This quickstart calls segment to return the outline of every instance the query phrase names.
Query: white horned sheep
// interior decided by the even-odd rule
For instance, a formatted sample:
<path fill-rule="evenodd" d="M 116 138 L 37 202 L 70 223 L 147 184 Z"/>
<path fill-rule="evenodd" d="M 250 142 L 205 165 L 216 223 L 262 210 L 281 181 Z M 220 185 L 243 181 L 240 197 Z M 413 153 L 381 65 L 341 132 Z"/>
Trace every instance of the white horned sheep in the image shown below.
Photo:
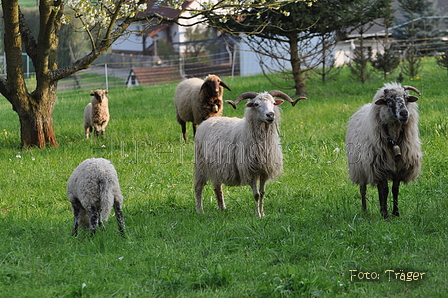
<path fill-rule="evenodd" d="M 91 158 L 83 161 L 73 172 L 68 180 L 66 193 L 68 198 L 72 205 L 72 210 L 74 214 L 74 220 L 73 235 L 77 235 L 79 225 L 84 228 L 89 227 L 92 234 L 94 234 L 98 225 L 102 227 L 103 221 L 107 221 L 113 206 L 118 223 L 119 230 L 123 235 L 125 227 L 122 211 L 123 198 L 120 188 L 117 173 L 113 165 L 109 160 L 102 158 Z"/>
<path fill-rule="evenodd" d="M 108 94 L 107 90 L 102 90 L 91 90 L 91 94 L 92 98 L 90 103 L 85 107 L 84 114 L 84 122 L 85 138 L 88 139 L 89 137 L 89 133 L 92 132 L 92 126 L 94 129 L 94 135 L 98 136 L 100 132 L 104 136 L 106 127 L 109 121 L 110 116 L 108 106 L 108 99 L 105 94 Z"/>
<path fill-rule="evenodd" d="M 398 203 L 399 186 L 401 182 L 407 183 L 417 178 L 421 168 L 422 157 L 418 126 L 418 106 L 416 102 L 419 98 L 409 94 L 406 90 L 411 90 L 420 95 L 419 91 L 413 86 L 402 86 L 398 83 L 387 83 L 378 90 L 372 102 L 361 107 L 350 119 L 346 134 L 347 154 L 350 178 L 355 184 L 359 184 L 363 210 L 367 210 L 366 201 L 366 184 L 377 186 L 380 205 L 380 212 L 384 219 L 388 218 L 387 200 L 389 192 L 388 180 L 392 180 L 393 207 L 392 215 L 399 216 Z"/>
<path fill-rule="evenodd" d="M 178 84 L 175 93 L 174 102 L 176 110 L 176 115 L 177 121 L 181 126 L 184 140 L 187 141 L 186 132 L 186 122 L 192 122 L 194 136 L 196 133 L 197 126 L 205 120 L 211 117 L 222 116 L 223 108 L 223 87 L 231 91 L 227 84 L 222 81 L 217 75 L 208 75 L 204 80 L 197 78 L 192 78 L 185 80 Z"/>
<path fill-rule="evenodd" d="M 280 118 L 280 111 L 277 106 L 284 102 L 274 97 L 279 97 L 288 101 L 295 105 L 299 99 L 307 99 L 302 97 L 294 101 L 286 94 L 277 90 L 260 93 L 252 92 L 246 92 L 240 95 L 235 101 L 225 101 L 235 108 L 237 103 L 245 99 L 249 99 L 246 105 L 244 118 L 214 117 L 208 119 L 199 125 L 195 139 L 195 157 L 194 184 L 196 199 L 196 211 L 199 213 L 203 212 L 202 193 L 204 187 L 209 180 L 213 186 L 218 205 L 221 210 L 226 209 L 222 189 L 222 183 L 230 186 L 249 185 L 252 189 L 256 205 L 256 217 L 264 217 L 263 200 L 266 182 L 275 179 L 282 173 L 283 167 L 282 153 L 278 131 L 278 125 Z"/>

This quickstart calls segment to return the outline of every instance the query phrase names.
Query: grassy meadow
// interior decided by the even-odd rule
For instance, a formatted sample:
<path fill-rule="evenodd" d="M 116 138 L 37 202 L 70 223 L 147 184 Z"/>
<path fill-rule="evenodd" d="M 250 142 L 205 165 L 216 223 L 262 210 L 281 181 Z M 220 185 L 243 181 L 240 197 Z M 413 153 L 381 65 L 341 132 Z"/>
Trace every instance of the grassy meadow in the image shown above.
<path fill-rule="evenodd" d="M 345 152 L 345 128 L 351 114 L 370 100 L 383 83 L 379 76 L 363 85 L 351 79 L 345 71 L 336 79 L 324 85 L 317 80 L 308 82 L 309 100 L 299 102 L 294 108 L 288 103 L 283 104 L 281 130 L 284 158 L 284 173 L 279 179 L 267 185 L 265 209 L 266 218 L 255 219 L 253 197 L 249 187 L 224 187 L 227 210 L 220 213 L 209 185 L 204 190 L 204 214 L 196 214 L 193 187 L 194 148 L 191 125 L 187 129 L 190 140 L 185 144 L 175 117 L 173 97 L 176 84 L 108 90 L 111 117 L 105 138 L 85 140 L 83 132 L 83 109 L 90 99 L 88 90 L 59 92 L 54 114 L 55 129 L 59 146 L 55 148 L 19 150 L 19 119 L 6 100 L 0 102 L 0 297 L 339 297 L 447 297 L 448 261 L 446 254 L 448 242 L 447 158 L 448 154 L 448 93 L 446 72 L 428 60 L 420 76 L 402 82 L 420 89 L 420 131 L 424 156 L 422 172 L 417 182 L 401 186 L 399 202 L 401 217 L 384 221 L 380 215 L 376 189 L 368 188 L 368 212 L 362 212 L 358 187 L 348 180 Z M 93 238 L 83 231 L 78 237 L 71 236 L 73 216 L 65 194 L 66 182 L 74 168 L 82 161 L 91 157 L 103 157 L 111 160 L 116 168 L 125 200 L 123 209 L 127 230 L 126 237 L 120 237 L 114 215 Z M 261 76 L 223 79 L 233 90 L 225 92 L 225 99 L 233 99 L 242 92 L 278 89 Z M 224 116 L 243 116 L 242 104 L 236 111 L 226 105 Z"/>

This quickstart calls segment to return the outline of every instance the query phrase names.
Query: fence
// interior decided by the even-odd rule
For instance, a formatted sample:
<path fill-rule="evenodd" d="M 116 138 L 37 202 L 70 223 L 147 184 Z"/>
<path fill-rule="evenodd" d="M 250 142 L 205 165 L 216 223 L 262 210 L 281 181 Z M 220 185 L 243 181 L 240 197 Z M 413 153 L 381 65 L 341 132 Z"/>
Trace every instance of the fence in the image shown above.
<path fill-rule="evenodd" d="M 222 55 L 183 59 L 178 56 L 170 56 L 164 57 L 124 54 L 105 54 L 98 58 L 95 62 L 89 69 L 83 70 L 58 82 L 58 90 L 66 90 L 79 89 L 86 90 L 102 88 L 106 89 L 110 89 L 118 87 L 144 85 L 151 85 L 163 83 L 178 82 L 184 78 L 197 77 L 204 77 L 210 74 L 215 74 L 222 77 L 239 75 L 240 71 L 239 64 L 236 59 L 223 59 Z"/>
<path fill-rule="evenodd" d="M 237 76 L 246 71 L 251 65 L 258 69 L 260 63 L 255 56 L 246 56 L 241 49 L 241 53 L 237 51 L 220 53 L 213 55 L 206 55 L 184 59 L 178 55 L 174 56 L 153 56 L 126 54 L 106 53 L 99 57 L 90 68 L 79 72 L 58 82 L 58 90 L 69 90 L 78 89 L 82 90 L 109 89 L 127 86 L 135 86 L 136 79 L 143 84 L 158 84 L 178 81 L 183 78 L 196 77 L 204 77 L 211 73 L 222 77 Z M 424 53 L 427 48 L 426 52 L 441 53 L 448 52 L 448 45 L 444 39 L 434 39 L 417 40 L 419 52 Z M 22 60 L 26 74 L 25 78 L 32 83 L 35 79 L 31 62 L 25 54 Z M 132 71 L 137 69 L 145 74 L 143 78 L 132 77 Z M 344 61 L 349 58 L 352 50 L 349 46 L 348 53 L 344 52 Z M 4 57 L 0 55 L 0 69 L 4 69 L 3 65 Z M 407 48 L 402 45 L 396 45 L 399 52 Z M 240 63 L 240 55 L 245 58 Z M 379 41 L 374 40 L 377 44 Z"/>

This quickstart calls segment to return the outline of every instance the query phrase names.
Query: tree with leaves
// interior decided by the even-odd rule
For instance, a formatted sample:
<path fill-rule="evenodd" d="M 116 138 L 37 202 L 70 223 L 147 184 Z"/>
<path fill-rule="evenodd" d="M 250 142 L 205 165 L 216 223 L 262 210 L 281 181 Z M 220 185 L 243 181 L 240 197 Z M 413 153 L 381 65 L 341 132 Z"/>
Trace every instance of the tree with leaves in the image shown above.
<path fill-rule="evenodd" d="M 133 22 L 138 20 L 137 13 L 145 8 L 146 0 L 129 6 L 129 1 L 122 0 L 115 3 L 109 2 L 67 1 L 57 0 L 53 1 L 39 0 L 39 31 L 35 39 L 17 0 L 2 0 L 3 18 L 5 31 L 4 38 L 4 48 L 6 56 L 6 77 L 0 77 L 0 92 L 11 104 L 13 109 L 19 116 L 21 136 L 21 146 L 34 146 L 41 148 L 48 144 L 52 146 L 57 145 L 54 129 L 52 113 L 56 102 L 57 84 L 59 80 L 73 74 L 82 69 L 88 68 L 94 60 L 100 56 L 127 28 Z M 72 5 L 75 10 L 75 17 L 80 19 L 89 35 L 91 44 L 91 50 L 88 54 L 64 67 L 58 67 L 58 56 L 59 36 L 62 24 L 69 16 L 64 14 L 65 5 Z M 25 81 L 22 63 L 22 48 L 26 51 L 34 66 L 36 74 L 36 88 L 30 90 Z M 102 19 L 95 19 L 94 14 L 102 15 Z"/>
<path fill-rule="evenodd" d="M 158 25 L 162 22 L 179 22 L 179 16 L 171 19 L 157 13 L 141 13 L 147 9 L 147 2 L 159 6 L 167 5 L 175 9 L 184 9 L 184 1 L 174 0 L 168 1 L 124 0 L 99 0 L 95 1 L 81 0 L 38 0 L 39 10 L 39 24 L 35 38 L 32 32 L 29 21 L 25 18 L 18 0 L 3 0 L 1 4 L 3 11 L 3 21 L 5 30 L 4 39 L 4 47 L 6 59 L 6 76 L 0 77 L 0 92 L 11 104 L 14 111 L 18 114 L 20 125 L 21 147 L 34 146 L 42 149 L 46 144 L 57 146 L 52 115 L 56 100 L 58 81 L 88 67 L 120 37 L 124 34 L 133 22 L 141 22 L 145 27 Z M 76 18 L 81 24 L 88 37 L 89 49 L 86 54 L 62 66 L 58 63 L 58 49 L 61 45 L 60 36 L 63 23 L 67 23 Z M 202 2 L 184 19 L 188 20 L 197 19 L 196 23 L 203 23 L 207 19 L 203 17 L 216 9 L 232 16 L 232 11 L 264 6 L 267 9 L 279 10 L 291 0 L 272 0 L 269 5 L 261 4 L 254 0 L 247 0 L 236 5 L 233 1 L 224 1 L 214 3 Z M 24 78 L 22 55 L 22 48 L 28 54 L 34 66 L 36 75 L 36 86 L 28 86 Z"/>
<path fill-rule="evenodd" d="M 393 24 L 392 15 L 394 11 L 390 6 L 389 15 L 386 15 L 383 21 L 383 25 L 385 29 L 384 39 L 381 43 L 382 49 L 383 47 L 383 52 L 377 52 L 376 56 L 371 61 L 373 67 L 379 71 L 381 71 L 383 75 L 383 79 L 387 81 L 387 75 L 391 73 L 399 66 L 400 62 L 400 58 L 398 54 L 396 49 L 389 39 L 389 35 L 390 29 Z"/>
<path fill-rule="evenodd" d="M 419 73 L 421 66 L 421 56 L 438 51 L 442 45 L 440 28 L 439 27 L 442 20 L 439 15 L 439 11 L 437 7 L 438 0 L 399 0 L 399 11 L 403 14 L 404 20 L 397 19 L 396 22 L 398 24 L 392 32 L 394 37 L 398 42 L 403 52 L 402 71 L 406 76 L 413 77 Z"/>
<path fill-rule="evenodd" d="M 443 17 L 440 13 L 440 9 L 438 7 L 438 0 L 398 0 L 399 4 L 398 9 L 402 16 L 402 18 L 396 18 L 395 23 L 396 25 L 392 31 L 392 35 L 403 50 L 410 46 L 414 47 L 417 54 L 422 55 L 427 55 L 441 50 L 444 45 L 441 38 L 443 37 L 440 27 L 443 21 Z"/>
<path fill-rule="evenodd" d="M 353 77 L 359 80 L 363 85 L 372 74 L 372 70 L 370 66 L 372 59 L 372 49 L 365 46 L 364 37 L 368 30 L 376 24 L 376 20 L 372 21 L 366 16 L 366 12 L 369 12 L 372 8 L 372 4 L 370 0 L 361 0 L 353 5 L 353 12 L 359 17 L 359 21 L 354 31 L 358 33 L 358 43 L 354 51 L 352 59 L 349 65 Z M 385 20 L 389 19 L 393 11 L 391 7 L 391 1 L 383 1 L 380 18 Z"/>
<path fill-rule="evenodd" d="M 447 70 L 447 76 L 448 74 L 448 45 L 444 53 L 436 57 L 437 63 L 438 66 L 443 68 Z"/>
<path fill-rule="evenodd" d="M 396 52 L 396 51 L 391 44 L 384 44 L 383 47 L 384 51 L 382 53 L 378 52 L 371 62 L 373 67 L 378 70 L 382 72 L 384 81 L 385 80 L 387 80 L 387 76 L 391 73 L 398 67 L 400 63 L 400 59 Z"/>
<path fill-rule="evenodd" d="M 289 74 L 291 86 L 296 91 L 296 95 L 303 95 L 307 94 L 306 81 L 306 72 L 321 65 L 322 57 L 319 46 L 312 41 L 316 37 L 326 37 L 327 41 L 332 40 L 333 45 L 338 41 L 338 37 L 347 33 L 349 29 L 359 24 L 360 15 L 353 12 L 353 7 L 363 0 L 320 0 L 287 4 L 281 10 L 270 10 L 263 7 L 244 9 L 235 14 L 237 18 L 210 13 L 207 18 L 212 21 L 212 25 L 235 34 L 251 31 L 252 33 L 246 37 L 252 50 L 279 61 L 279 65 L 289 65 L 288 69 L 284 68 L 281 74 Z M 390 0 L 374 0 L 370 2 L 369 10 L 365 10 L 362 15 L 364 21 L 372 21 L 382 16 L 383 9 Z M 264 1 L 266 6 L 272 1 Z M 282 63 L 280 59 L 287 63 Z"/>

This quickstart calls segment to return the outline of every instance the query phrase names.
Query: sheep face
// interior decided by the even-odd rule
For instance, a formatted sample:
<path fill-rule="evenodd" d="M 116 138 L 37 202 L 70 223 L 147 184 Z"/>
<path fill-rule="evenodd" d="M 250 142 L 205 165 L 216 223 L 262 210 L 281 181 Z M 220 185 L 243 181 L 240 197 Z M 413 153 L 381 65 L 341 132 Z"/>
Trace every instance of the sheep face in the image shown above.
<path fill-rule="evenodd" d="M 267 92 L 260 94 L 246 103 L 246 107 L 252 109 L 256 114 L 256 118 L 261 122 L 269 124 L 276 120 L 276 111 L 275 106 L 283 104 L 283 100 L 276 99 Z"/>
<path fill-rule="evenodd" d="M 106 97 L 106 94 L 108 94 L 107 90 L 102 90 L 98 89 L 100 90 L 91 90 L 92 93 L 90 95 L 95 97 L 96 100 L 101 103 L 102 102 L 104 97 Z"/>
<path fill-rule="evenodd" d="M 205 78 L 203 85 L 201 87 L 200 91 L 206 90 L 206 91 L 210 97 L 221 97 L 222 95 L 222 91 L 223 87 L 231 91 L 231 90 L 218 76 L 214 75 L 210 75 Z"/>
<path fill-rule="evenodd" d="M 375 103 L 377 105 L 384 106 L 381 112 L 381 117 L 385 123 L 395 123 L 406 124 L 409 119 L 409 112 L 406 105 L 410 102 L 414 102 L 418 99 L 417 97 L 408 95 L 406 91 L 404 90 L 388 89 L 384 89 L 383 94 Z"/>

